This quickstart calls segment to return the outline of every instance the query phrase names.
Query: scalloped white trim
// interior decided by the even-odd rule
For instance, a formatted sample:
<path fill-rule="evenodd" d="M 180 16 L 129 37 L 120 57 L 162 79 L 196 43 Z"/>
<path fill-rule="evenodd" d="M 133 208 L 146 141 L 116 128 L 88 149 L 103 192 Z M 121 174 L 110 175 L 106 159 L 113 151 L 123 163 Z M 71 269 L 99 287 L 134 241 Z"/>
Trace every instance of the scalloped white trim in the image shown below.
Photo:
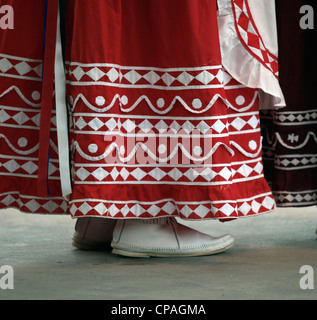
<path fill-rule="evenodd" d="M 262 150 L 262 139 L 264 138 L 261 138 L 261 140 L 260 145 L 255 153 L 252 153 L 248 152 L 237 143 L 234 141 L 230 141 L 230 144 L 236 148 L 238 150 L 244 155 L 249 158 L 254 158 L 258 157 Z"/>
<path fill-rule="evenodd" d="M 127 101 L 127 97 L 116 94 L 108 105 L 103 108 L 99 108 L 91 104 L 87 99 L 82 93 L 78 94 L 73 103 L 72 112 L 75 112 L 76 105 L 78 104 L 79 100 L 82 100 L 87 107 L 93 111 L 99 113 L 104 113 L 109 111 L 114 105 L 117 100 L 119 101 L 121 111 L 127 113 L 131 112 L 138 107 L 138 106 L 143 100 L 147 103 L 151 110 L 157 114 L 163 115 L 167 113 L 172 110 L 177 101 L 181 103 L 185 109 L 191 112 L 196 114 L 200 114 L 205 112 L 212 108 L 216 101 L 220 98 L 224 102 L 226 106 L 239 113 L 245 112 L 252 108 L 258 96 L 258 92 L 255 92 L 254 96 L 250 104 L 243 108 L 237 108 L 232 105 L 229 101 L 225 99 L 219 94 L 215 94 L 208 104 L 204 109 L 196 110 L 191 107 L 179 96 L 175 96 L 173 100 L 169 106 L 165 110 L 160 110 L 152 104 L 149 98 L 145 95 L 140 96 L 136 101 L 131 107 L 125 109 L 122 102 L 124 99 L 125 105 Z M 192 103 L 194 103 L 195 98 Z"/>
<path fill-rule="evenodd" d="M 18 154 L 25 155 L 31 154 L 38 150 L 39 146 L 38 144 L 34 147 L 31 149 L 24 151 L 22 151 L 14 147 L 9 140 L 4 134 L 0 134 L 0 138 L 3 138 L 6 142 L 9 147 L 15 152 Z"/>
<path fill-rule="evenodd" d="M 2 138 L 6 141 L 7 145 L 11 148 L 11 150 L 17 153 L 17 154 L 24 155 L 28 155 L 33 153 L 39 149 L 39 144 L 38 144 L 32 148 L 28 150 L 23 150 L 25 151 L 20 150 L 13 146 L 13 145 L 9 140 L 4 134 L 0 134 L 0 138 Z M 50 141 L 50 145 L 54 151 L 58 154 L 58 148 L 51 139 Z"/>
<path fill-rule="evenodd" d="M 29 105 L 36 108 L 41 106 L 41 103 L 34 103 L 29 100 L 25 97 L 21 91 L 17 86 L 14 85 L 12 86 L 0 94 L 0 98 L 4 97 L 7 94 L 13 90 L 14 90 L 23 101 Z"/>
<path fill-rule="evenodd" d="M 312 136 L 317 145 L 317 136 L 315 132 L 309 131 L 306 136 L 305 140 L 300 144 L 296 146 L 294 146 L 290 145 L 283 141 L 283 140 L 279 133 L 276 132 L 275 135 L 277 139 L 273 145 L 274 149 L 276 146 L 278 141 L 283 147 L 284 147 L 291 150 L 297 150 L 302 148 L 307 145 L 308 142 L 309 141 L 311 136 Z"/>
<path fill-rule="evenodd" d="M 94 157 L 88 155 L 80 148 L 79 144 L 76 140 L 73 145 L 82 157 L 90 161 L 99 161 L 106 158 L 115 148 L 117 151 L 117 156 L 120 162 L 125 163 L 129 162 L 135 155 L 140 146 L 153 160 L 154 160 L 160 163 L 166 162 L 172 159 L 177 153 L 179 148 L 180 148 L 185 156 L 189 159 L 193 161 L 204 161 L 210 158 L 213 154 L 218 148 L 219 146 L 223 145 L 226 149 L 233 157 L 234 151 L 229 147 L 225 144 L 220 142 L 216 143 L 215 145 L 209 152 L 206 156 L 198 158 L 193 157 L 186 149 L 181 143 L 178 143 L 168 157 L 162 158 L 156 156 L 145 144 L 141 142 L 137 142 L 133 149 L 127 157 L 120 157 L 120 148 L 117 143 L 114 142 L 109 145 L 102 155 Z"/>

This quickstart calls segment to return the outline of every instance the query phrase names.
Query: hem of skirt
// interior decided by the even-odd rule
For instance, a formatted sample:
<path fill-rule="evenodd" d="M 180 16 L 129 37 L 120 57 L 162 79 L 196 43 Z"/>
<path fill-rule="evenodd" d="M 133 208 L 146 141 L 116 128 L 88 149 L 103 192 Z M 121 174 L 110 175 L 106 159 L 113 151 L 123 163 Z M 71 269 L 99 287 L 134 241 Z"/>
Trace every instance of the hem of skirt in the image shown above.
<path fill-rule="evenodd" d="M 108 216 L 92 215 L 89 214 L 85 215 L 75 216 L 71 215 L 72 219 L 93 218 L 107 219 L 114 220 L 139 220 L 137 221 L 145 220 L 149 220 L 165 218 L 175 218 L 180 221 L 213 221 L 228 222 L 233 221 L 238 219 L 251 218 L 255 218 L 259 216 L 261 216 L 272 213 L 276 210 L 276 207 L 275 207 L 271 209 L 270 210 L 258 213 L 256 213 L 244 216 L 227 217 L 218 217 L 204 218 L 198 219 L 184 218 L 177 215 L 163 215 L 156 218 L 154 217 L 141 218 L 139 217 L 112 217 Z"/>
<path fill-rule="evenodd" d="M 67 201 L 62 197 L 52 197 L 44 198 L 33 196 L 26 196 L 15 191 L 7 192 L 0 195 L 0 210 L 11 209 L 15 209 L 23 213 L 30 214 L 36 214 L 59 215 L 69 215 L 70 213 Z"/>
<path fill-rule="evenodd" d="M 86 199 L 69 201 L 69 210 L 73 218 L 86 217 L 103 217 L 113 219 L 152 219 L 166 217 L 178 217 L 183 220 L 229 220 L 244 217 L 256 216 L 262 213 L 269 212 L 275 209 L 276 205 L 271 192 L 233 202 L 227 201 L 202 201 L 193 203 L 176 201 L 173 199 L 162 199 L 159 201 L 150 202 L 130 201 L 126 203 L 123 201 L 105 201 L 94 199 Z"/>
<path fill-rule="evenodd" d="M 308 207 L 312 207 L 317 206 L 317 201 L 309 203 L 303 202 L 305 203 L 278 203 L 276 204 L 277 208 L 295 208 Z"/>

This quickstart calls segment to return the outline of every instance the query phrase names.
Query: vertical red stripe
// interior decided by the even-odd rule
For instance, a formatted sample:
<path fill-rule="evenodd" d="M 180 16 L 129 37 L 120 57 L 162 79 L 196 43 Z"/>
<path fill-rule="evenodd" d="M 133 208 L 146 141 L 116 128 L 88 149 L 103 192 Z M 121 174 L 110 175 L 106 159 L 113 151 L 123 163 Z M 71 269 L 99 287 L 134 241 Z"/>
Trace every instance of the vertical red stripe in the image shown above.
<path fill-rule="evenodd" d="M 52 110 L 54 83 L 54 68 L 55 60 L 56 38 L 58 7 L 58 0 L 48 0 L 47 17 L 47 23 L 45 41 L 45 50 L 43 66 L 44 66 L 43 75 L 41 109 L 40 126 L 39 149 L 39 162 L 38 185 L 38 194 L 43 197 L 48 196 L 48 186 L 47 182 L 48 176 L 49 147 L 50 139 L 51 117 Z"/>

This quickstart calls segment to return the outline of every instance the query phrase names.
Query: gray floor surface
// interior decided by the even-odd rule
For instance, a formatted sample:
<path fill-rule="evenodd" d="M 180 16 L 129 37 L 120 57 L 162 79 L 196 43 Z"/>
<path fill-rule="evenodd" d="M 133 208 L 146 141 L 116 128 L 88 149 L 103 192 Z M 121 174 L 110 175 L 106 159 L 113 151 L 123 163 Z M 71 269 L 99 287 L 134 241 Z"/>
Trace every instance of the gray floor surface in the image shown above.
<path fill-rule="evenodd" d="M 11 265 L 14 272 L 14 289 L 0 289 L 0 300 L 114 300 L 222 300 L 315 300 L 317 296 L 317 207 L 278 209 L 269 214 L 225 223 L 214 221 L 185 223 L 192 227 L 212 235 L 232 234 L 236 241 L 235 246 L 226 252 L 211 256 L 184 258 L 152 258 L 148 259 L 128 258 L 114 255 L 109 252 L 93 252 L 79 250 L 71 246 L 71 242 L 75 221 L 66 216 L 27 215 L 12 209 L 0 210 L 0 266 Z M 310 266 L 315 278 L 310 278 L 304 283 L 313 282 L 313 289 L 302 289 L 300 283 L 308 274 L 300 274 L 300 268 L 305 265 Z M 6 273 L 0 273 L 0 280 Z"/>

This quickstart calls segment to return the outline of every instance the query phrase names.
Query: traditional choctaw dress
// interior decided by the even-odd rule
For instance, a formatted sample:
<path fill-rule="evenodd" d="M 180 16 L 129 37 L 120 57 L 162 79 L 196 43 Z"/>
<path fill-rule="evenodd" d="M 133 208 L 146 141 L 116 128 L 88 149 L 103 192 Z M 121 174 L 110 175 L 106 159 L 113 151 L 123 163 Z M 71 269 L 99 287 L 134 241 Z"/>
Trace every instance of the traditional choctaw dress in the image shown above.
<path fill-rule="evenodd" d="M 261 113 L 261 119 L 264 139 L 263 144 L 263 157 L 266 177 L 271 185 L 276 202 L 278 207 L 299 207 L 317 205 L 317 97 L 316 93 L 317 83 L 317 65 L 316 61 L 317 51 L 315 44 L 317 37 L 316 29 L 301 29 L 299 23 L 304 17 L 300 12 L 301 7 L 305 4 L 317 10 L 315 1 L 305 1 L 305 3 L 294 1 L 278 0 L 277 11 L 279 43 L 280 80 L 286 102 L 286 108 L 269 112 Z"/>
<path fill-rule="evenodd" d="M 1 31 L 0 62 L 0 180 L 0 207 L 16 207 L 24 212 L 41 213 L 70 213 L 73 217 L 94 216 L 112 218 L 156 218 L 166 216 L 177 216 L 184 219 L 230 219 L 260 214 L 274 210 L 274 199 L 263 173 L 259 110 L 283 107 L 283 97 L 278 80 L 277 46 L 274 1 L 246 0 L 107 0 L 67 1 L 66 22 L 66 95 L 70 118 L 68 125 L 70 160 L 66 141 L 63 79 L 58 58 L 60 54 L 59 35 L 55 49 L 57 8 L 55 0 L 47 1 L 46 8 L 41 0 L 32 0 L 32 6 L 7 0 L 15 9 L 15 30 Z M 69 183 L 68 161 L 71 161 L 71 187 Z M 47 24 L 43 36 L 43 19 Z M 55 75 L 55 87 L 51 81 Z"/>

